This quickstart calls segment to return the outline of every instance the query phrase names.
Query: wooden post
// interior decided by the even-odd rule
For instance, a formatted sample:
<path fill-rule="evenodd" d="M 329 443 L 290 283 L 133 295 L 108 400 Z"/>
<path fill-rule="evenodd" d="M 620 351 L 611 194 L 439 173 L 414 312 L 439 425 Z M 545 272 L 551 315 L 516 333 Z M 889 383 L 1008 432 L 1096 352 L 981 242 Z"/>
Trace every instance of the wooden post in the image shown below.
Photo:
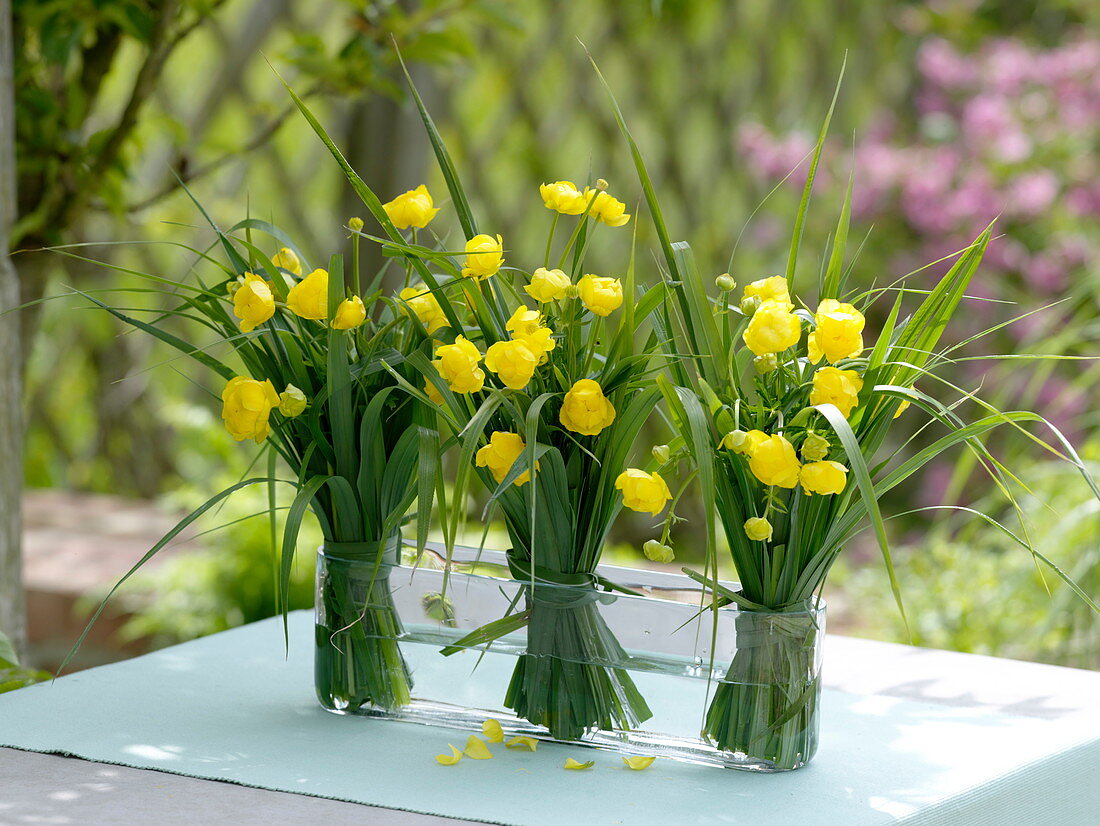
<path fill-rule="evenodd" d="M 25 602 L 22 579 L 21 535 L 21 501 L 23 470 L 22 376 L 20 350 L 19 312 L 6 312 L 19 305 L 20 292 L 16 272 L 8 253 L 10 232 L 16 209 L 16 171 L 14 147 L 15 117 L 11 0 L 0 0 L 0 629 L 12 640 L 18 654 L 24 653 L 26 642 Z"/>

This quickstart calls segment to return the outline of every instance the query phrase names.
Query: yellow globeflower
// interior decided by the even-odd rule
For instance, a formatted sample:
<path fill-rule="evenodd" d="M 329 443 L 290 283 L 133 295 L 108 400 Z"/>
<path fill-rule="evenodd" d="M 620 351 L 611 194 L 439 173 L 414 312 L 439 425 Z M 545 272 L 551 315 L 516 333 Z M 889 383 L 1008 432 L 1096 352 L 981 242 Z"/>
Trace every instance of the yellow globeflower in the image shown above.
<path fill-rule="evenodd" d="M 427 226 L 440 210 L 433 207 L 433 200 L 425 185 L 420 185 L 416 189 L 410 190 L 398 196 L 390 202 L 383 205 L 384 210 L 394 225 L 399 229 L 405 229 L 410 227 L 423 228 Z"/>
<path fill-rule="evenodd" d="M 754 429 L 747 432 L 738 430 L 729 432 L 723 439 L 721 446 L 742 455 L 751 456 L 760 443 L 769 438 L 767 434 L 759 430 Z"/>
<path fill-rule="evenodd" d="M 462 335 L 456 337 L 455 342 L 449 345 L 442 345 L 436 349 L 436 358 L 432 363 L 454 393 L 468 393 L 479 392 L 484 386 L 485 373 L 478 367 L 481 357 L 480 350 L 471 342 Z"/>
<path fill-rule="evenodd" d="M 239 281 L 239 287 L 233 292 L 234 313 L 240 320 L 240 327 L 243 332 L 250 332 L 257 326 L 271 318 L 275 312 L 275 302 L 270 282 L 252 273 L 246 273 Z"/>
<path fill-rule="evenodd" d="M 226 428 L 236 441 L 252 438 L 260 444 L 270 433 L 268 421 L 271 410 L 280 404 L 280 397 L 270 380 L 259 381 L 249 378 L 237 376 L 228 381 L 222 393 L 223 406 L 222 417 Z"/>
<path fill-rule="evenodd" d="M 507 387 L 517 390 L 524 389 L 531 380 L 539 362 L 541 354 L 533 351 L 524 340 L 497 341 L 489 347 L 485 356 L 485 366 L 497 375 Z"/>
<path fill-rule="evenodd" d="M 772 539 L 773 529 L 771 524 L 766 518 L 756 517 L 751 517 L 743 524 L 743 529 L 746 535 L 750 540 L 757 541 L 766 541 Z"/>
<path fill-rule="evenodd" d="M 632 510 L 657 515 L 665 508 L 667 502 L 673 498 L 667 485 L 657 471 L 651 474 L 636 468 L 629 468 L 616 477 L 615 488 L 623 492 L 623 504 Z"/>
<path fill-rule="evenodd" d="M 613 227 L 621 227 L 629 222 L 631 215 L 625 213 L 625 204 L 619 201 L 604 191 L 599 191 L 588 213 L 599 221 Z M 586 205 L 592 196 L 595 190 L 586 188 L 583 195 Z"/>
<path fill-rule="evenodd" d="M 755 355 L 760 356 L 771 353 L 781 352 L 798 343 L 801 333 L 800 319 L 781 302 L 769 300 L 763 303 L 753 315 L 743 335 L 743 341 Z"/>
<path fill-rule="evenodd" d="M 366 310 L 362 299 L 357 295 L 343 301 L 338 306 L 332 324 L 333 328 L 339 330 L 348 330 L 360 326 L 366 320 Z"/>
<path fill-rule="evenodd" d="M 615 278 L 597 276 L 593 274 L 587 274 L 580 279 L 577 285 L 580 297 L 585 307 L 594 314 L 603 317 L 608 316 L 623 304 L 623 291 L 621 281 Z"/>
<path fill-rule="evenodd" d="M 513 333 L 513 340 L 524 343 L 539 359 L 539 364 L 545 363 L 548 359 L 548 353 L 555 349 L 556 344 L 552 336 L 552 331 L 544 326 L 540 326 L 532 332 L 523 336 Z"/>
<path fill-rule="evenodd" d="M 304 392 L 292 384 L 288 384 L 283 392 L 279 396 L 278 410 L 285 417 L 292 418 L 301 414 L 307 408 L 307 400 Z"/>
<path fill-rule="evenodd" d="M 448 324 L 446 317 L 439 303 L 433 294 L 422 284 L 401 289 L 398 297 L 403 300 L 426 328 L 429 334 Z"/>
<path fill-rule="evenodd" d="M 316 269 L 290 290 L 287 299 L 287 307 L 294 313 L 302 318 L 316 320 L 326 320 L 328 313 L 328 272 L 323 269 Z"/>
<path fill-rule="evenodd" d="M 562 214 L 577 215 L 584 212 L 587 201 L 585 195 L 581 193 L 571 181 L 558 181 L 553 183 L 545 183 L 540 186 L 540 194 L 546 207 Z"/>
<path fill-rule="evenodd" d="M 755 297 L 759 299 L 761 303 L 768 301 L 775 301 L 781 303 L 789 310 L 793 310 L 794 306 L 790 297 L 786 278 L 782 276 L 774 276 L 768 278 L 755 281 L 745 286 L 743 295 L 746 299 Z"/>
<path fill-rule="evenodd" d="M 863 350 L 862 330 L 865 324 L 864 316 L 853 305 L 839 302 L 833 299 L 826 299 L 819 304 L 815 317 L 816 328 L 808 337 L 808 354 L 811 362 L 816 363 L 824 356 L 830 363 L 858 356 Z"/>
<path fill-rule="evenodd" d="M 288 271 L 297 276 L 302 276 L 302 271 L 301 262 L 296 254 L 289 247 L 282 247 L 271 260 L 273 265 Z"/>
<path fill-rule="evenodd" d="M 425 383 L 424 390 L 425 394 L 431 401 L 440 406 L 444 406 L 444 400 L 440 392 L 432 382 L 426 380 Z"/>
<path fill-rule="evenodd" d="M 822 367 L 815 372 L 809 400 L 812 405 L 831 403 L 847 418 L 858 403 L 858 396 L 863 386 L 863 380 L 856 371 L 839 369 L 834 367 Z"/>
<path fill-rule="evenodd" d="M 835 494 L 841 492 L 845 489 L 847 469 L 844 465 L 834 461 L 818 461 L 802 466 L 799 476 L 799 480 L 806 495 L 815 494 Z"/>
<path fill-rule="evenodd" d="M 462 276 L 482 280 L 497 273 L 504 262 L 502 237 L 498 234 L 495 238 L 486 234 L 479 234 L 467 241 L 465 248 L 467 254 L 466 265 L 461 272 Z"/>
<path fill-rule="evenodd" d="M 525 306 L 519 306 L 505 324 L 505 329 L 511 333 L 513 337 L 519 337 L 531 335 L 538 330 L 542 322 L 542 317 L 539 311 L 530 309 Z"/>
<path fill-rule="evenodd" d="M 565 396 L 559 418 L 562 425 L 568 430 L 585 435 L 596 435 L 613 423 L 616 413 L 614 406 L 604 395 L 601 387 L 596 381 L 589 379 L 581 379 L 574 383 Z"/>
<path fill-rule="evenodd" d="M 801 467 L 792 444 L 783 435 L 771 435 L 758 445 L 749 460 L 749 468 L 759 481 L 765 484 L 786 488 L 793 488 L 799 483 L 799 472 Z"/>
<path fill-rule="evenodd" d="M 478 450 L 475 459 L 476 466 L 488 468 L 496 482 L 500 484 L 508 474 L 517 460 L 526 448 L 526 444 L 517 433 L 496 431 L 491 434 L 489 443 Z M 514 486 L 521 486 L 530 481 L 530 471 L 525 471 L 515 479 Z M 539 468 L 538 461 L 535 469 Z"/>
<path fill-rule="evenodd" d="M 534 271 L 530 284 L 525 286 L 524 290 L 539 302 L 544 303 L 559 300 L 565 297 L 571 284 L 569 276 L 563 271 L 559 269 L 548 269 L 540 267 Z"/>

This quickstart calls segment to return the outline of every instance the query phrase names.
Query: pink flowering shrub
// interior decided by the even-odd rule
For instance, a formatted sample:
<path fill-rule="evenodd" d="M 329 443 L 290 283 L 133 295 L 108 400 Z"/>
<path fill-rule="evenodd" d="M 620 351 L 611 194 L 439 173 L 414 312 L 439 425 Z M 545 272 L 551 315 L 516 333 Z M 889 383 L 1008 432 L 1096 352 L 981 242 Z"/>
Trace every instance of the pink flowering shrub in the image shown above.
<path fill-rule="evenodd" d="M 1076 298 L 1059 309 L 1010 327 L 1015 337 L 1030 339 L 1049 330 L 1076 310 L 1095 318 L 1100 294 L 1100 40 L 1076 38 L 1050 50 L 1035 49 L 1011 38 L 990 41 L 973 54 L 963 55 L 942 39 L 930 39 L 918 52 L 918 87 L 910 110 L 881 120 L 854 147 L 853 213 L 856 220 L 876 224 L 872 249 L 887 250 L 895 267 L 939 258 L 961 248 L 995 217 L 1002 236 L 990 245 L 976 289 L 991 297 L 1017 301 L 1019 314 L 1071 294 Z M 773 135 L 756 123 L 742 128 L 737 138 L 747 166 L 770 185 L 800 164 L 812 146 L 811 138 L 799 134 Z M 853 160 L 851 147 L 835 141 L 829 146 L 817 186 L 843 186 Z M 976 307 L 981 321 L 996 320 L 1004 315 L 989 305 Z M 802 186 L 807 163 L 789 178 L 792 185 Z"/>

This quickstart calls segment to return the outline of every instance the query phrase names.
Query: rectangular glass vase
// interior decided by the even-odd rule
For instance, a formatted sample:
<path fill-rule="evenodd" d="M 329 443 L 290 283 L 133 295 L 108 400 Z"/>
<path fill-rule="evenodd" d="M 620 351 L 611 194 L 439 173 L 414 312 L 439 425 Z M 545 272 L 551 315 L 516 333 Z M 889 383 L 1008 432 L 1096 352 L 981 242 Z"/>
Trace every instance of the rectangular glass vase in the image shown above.
<path fill-rule="evenodd" d="M 582 586 L 513 580 L 504 553 L 457 548 L 448 562 L 442 550 L 431 546 L 417 562 L 414 550 L 391 542 L 384 548 L 356 546 L 353 554 L 334 544 L 321 549 L 317 565 L 316 682 L 319 701 L 327 710 L 480 732 L 484 720 L 499 720 L 506 737 L 523 736 L 743 770 L 780 771 L 802 767 L 817 749 L 824 604 L 806 610 L 771 613 L 739 610 L 730 604 L 711 611 L 700 585 L 684 575 L 602 566 L 597 575 L 639 595 Z M 488 643 L 469 635 L 492 622 L 502 634 Z"/>

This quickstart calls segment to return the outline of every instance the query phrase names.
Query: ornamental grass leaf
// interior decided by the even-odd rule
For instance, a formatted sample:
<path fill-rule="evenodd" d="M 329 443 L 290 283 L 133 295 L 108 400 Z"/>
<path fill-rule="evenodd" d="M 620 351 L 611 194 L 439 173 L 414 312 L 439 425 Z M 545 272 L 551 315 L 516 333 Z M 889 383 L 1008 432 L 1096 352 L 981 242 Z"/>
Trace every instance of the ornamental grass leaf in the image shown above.
<path fill-rule="evenodd" d="M 564 768 L 570 770 L 587 770 L 595 765 L 595 761 L 590 761 L 582 763 L 572 758 L 567 758 L 564 764 Z"/>
<path fill-rule="evenodd" d="M 480 760 L 492 759 L 493 755 L 485 742 L 475 735 L 470 735 L 467 741 L 463 754 L 471 759 Z"/>
<path fill-rule="evenodd" d="M 460 762 L 464 754 L 458 750 L 453 744 L 448 744 L 448 746 L 451 750 L 451 755 L 443 754 L 436 755 L 436 761 L 442 765 L 454 765 Z"/>
<path fill-rule="evenodd" d="M 488 719 L 483 722 L 482 729 L 484 735 L 489 743 L 502 743 L 504 740 L 504 733 L 500 723 L 494 719 Z"/>

